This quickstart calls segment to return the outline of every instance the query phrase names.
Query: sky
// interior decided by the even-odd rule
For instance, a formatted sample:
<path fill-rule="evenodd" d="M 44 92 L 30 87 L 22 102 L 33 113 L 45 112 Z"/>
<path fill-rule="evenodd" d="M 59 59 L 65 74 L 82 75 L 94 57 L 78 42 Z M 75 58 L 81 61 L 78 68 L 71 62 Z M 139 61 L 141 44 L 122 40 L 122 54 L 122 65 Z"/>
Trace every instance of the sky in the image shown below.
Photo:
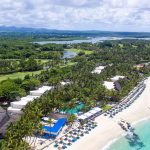
<path fill-rule="evenodd" d="M 0 0 L 0 25 L 3 26 L 31 27 L 36 28 L 62 29 L 69 30 L 90 30 L 113 31 L 129 31 L 150 32 L 150 0 Z"/>

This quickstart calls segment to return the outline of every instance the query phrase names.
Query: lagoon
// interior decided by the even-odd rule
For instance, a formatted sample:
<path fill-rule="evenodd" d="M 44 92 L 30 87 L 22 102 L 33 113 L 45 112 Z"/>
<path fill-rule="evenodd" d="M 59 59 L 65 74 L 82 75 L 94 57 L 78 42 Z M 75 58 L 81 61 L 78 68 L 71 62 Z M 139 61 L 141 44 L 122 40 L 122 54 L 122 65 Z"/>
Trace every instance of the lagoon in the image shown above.
<path fill-rule="evenodd" d="M 115 40 L 130 39 L 137 39 L 146 40 L 150 40 L 150 38 L 142 38 L 128 37 L 96 37 L 94 38 L 90 38 L 83 40 L 72 40 L 68 41 L 70 40 L 66 41 L 46 41 L 34 42 L 32 43 L 36 43 L 42 45 L 54 43 L 55 44 L 71 44 L 86 43 L 93 43 L 93 44 L 98 42 L 102 42 L 108 40 Z"/>
<path fill-rule="evenodd" d="M 68 58 L 73 58 L 78 55 L 76 54 L 78 53 L 74 52 L 65 50 L 63 54 L 63 58 L 62 56 L 63 59 Z"/>

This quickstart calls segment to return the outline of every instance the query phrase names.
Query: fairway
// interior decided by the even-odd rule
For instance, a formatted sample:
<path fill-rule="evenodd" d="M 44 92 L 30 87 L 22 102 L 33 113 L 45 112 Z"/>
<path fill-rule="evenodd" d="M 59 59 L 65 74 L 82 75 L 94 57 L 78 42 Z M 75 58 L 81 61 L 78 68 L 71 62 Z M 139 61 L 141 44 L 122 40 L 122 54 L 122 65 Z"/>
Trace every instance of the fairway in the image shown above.
<path fill-rule="evenodd" d="M 40 71 L 26 72 L 19 72 L 5 75 L 0 75 L 0 82 L 9 78 L 12 79 L 21 78 L 22 80 L 25 76 L 26 75 L 31 75 L 29 76 L 38 74 L 42 73 L 40 72 L 44 70 L 38 70 Z M 69 66 L 77 64 L 74 62 L 69 62 L 65 65 L 59 67 L 62 67 Z"/>
<path fill-rule="evenodd" d="M 92 54 L 94 52 L 90 50 L 77 49 L 71 48 L 73 49 L 65 49 L 65 50 L 78 53 L 83 52 L 88 55 Z"/>
<path fill-rule="evenodd" d="M 30 75 L 34 74 L 32 75 L 39 74 L 41 73 L 41 69 L 40 71 L 28 72 L 19 72 L 6 75 L 0 75 L 0 82 L 9 78 L 12 79 L 20 78 L 23 79 L 25 75 Z"/>

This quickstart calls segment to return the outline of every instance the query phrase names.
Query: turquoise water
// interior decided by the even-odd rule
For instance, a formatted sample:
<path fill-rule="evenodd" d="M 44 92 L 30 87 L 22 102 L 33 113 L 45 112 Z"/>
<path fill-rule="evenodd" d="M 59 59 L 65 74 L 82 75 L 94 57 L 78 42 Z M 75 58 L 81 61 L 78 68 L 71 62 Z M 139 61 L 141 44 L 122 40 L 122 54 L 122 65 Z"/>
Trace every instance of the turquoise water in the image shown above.
<path fill-rule="evenodd" d="M 108 150 L 150 150 L 150 120 L 146 120 L 146 121 L 141 122 L 135 126 L 135 132 L 137 136 L 133 141 L 126 139 L 128 138 L 123 137 L 121 138 L 109 147 Z"/>
<path fill-rule="evenodd" d="M 66 113 L 69 114 L 74 114 L 80 112 L 81 110 L 85 105 L 81 103 L 82 104 L 79 104 L 75 107 L 71 109 L 61 110 L 61 111 Z"/>

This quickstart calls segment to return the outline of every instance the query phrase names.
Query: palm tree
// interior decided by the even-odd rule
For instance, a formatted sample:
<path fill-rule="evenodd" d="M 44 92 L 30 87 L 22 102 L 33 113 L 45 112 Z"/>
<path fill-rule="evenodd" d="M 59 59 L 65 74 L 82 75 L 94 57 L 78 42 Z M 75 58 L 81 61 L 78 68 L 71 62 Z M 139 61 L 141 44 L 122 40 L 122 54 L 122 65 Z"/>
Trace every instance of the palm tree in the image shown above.
<path fill-rule="evenodd" d="M 49 118 L 47 122 L 48 122 L 50 126 L 50 128 L 53 122 L 51 118 Z M 51 134 L 52 133 L 49 133 L 49 138 Z"/>
<path fill-rule="evenodd" d="M 74 121 L 76 120 L 76 116 L 73 114 L 72 114 L 68 116 L 68 121 L 71 125 L 72 126 Z"/>
<path fill-rule="evenodd" d="M 39 134 L 42 135 L 39 133 L 43 132 L 43 127 L 42 129 L 43 125 L 40 123 L 36 125 L 36 134 Z M 35 135 L 34 146 L 35 149 L 35 144 L 37 139 L 37 135 Z"/>

